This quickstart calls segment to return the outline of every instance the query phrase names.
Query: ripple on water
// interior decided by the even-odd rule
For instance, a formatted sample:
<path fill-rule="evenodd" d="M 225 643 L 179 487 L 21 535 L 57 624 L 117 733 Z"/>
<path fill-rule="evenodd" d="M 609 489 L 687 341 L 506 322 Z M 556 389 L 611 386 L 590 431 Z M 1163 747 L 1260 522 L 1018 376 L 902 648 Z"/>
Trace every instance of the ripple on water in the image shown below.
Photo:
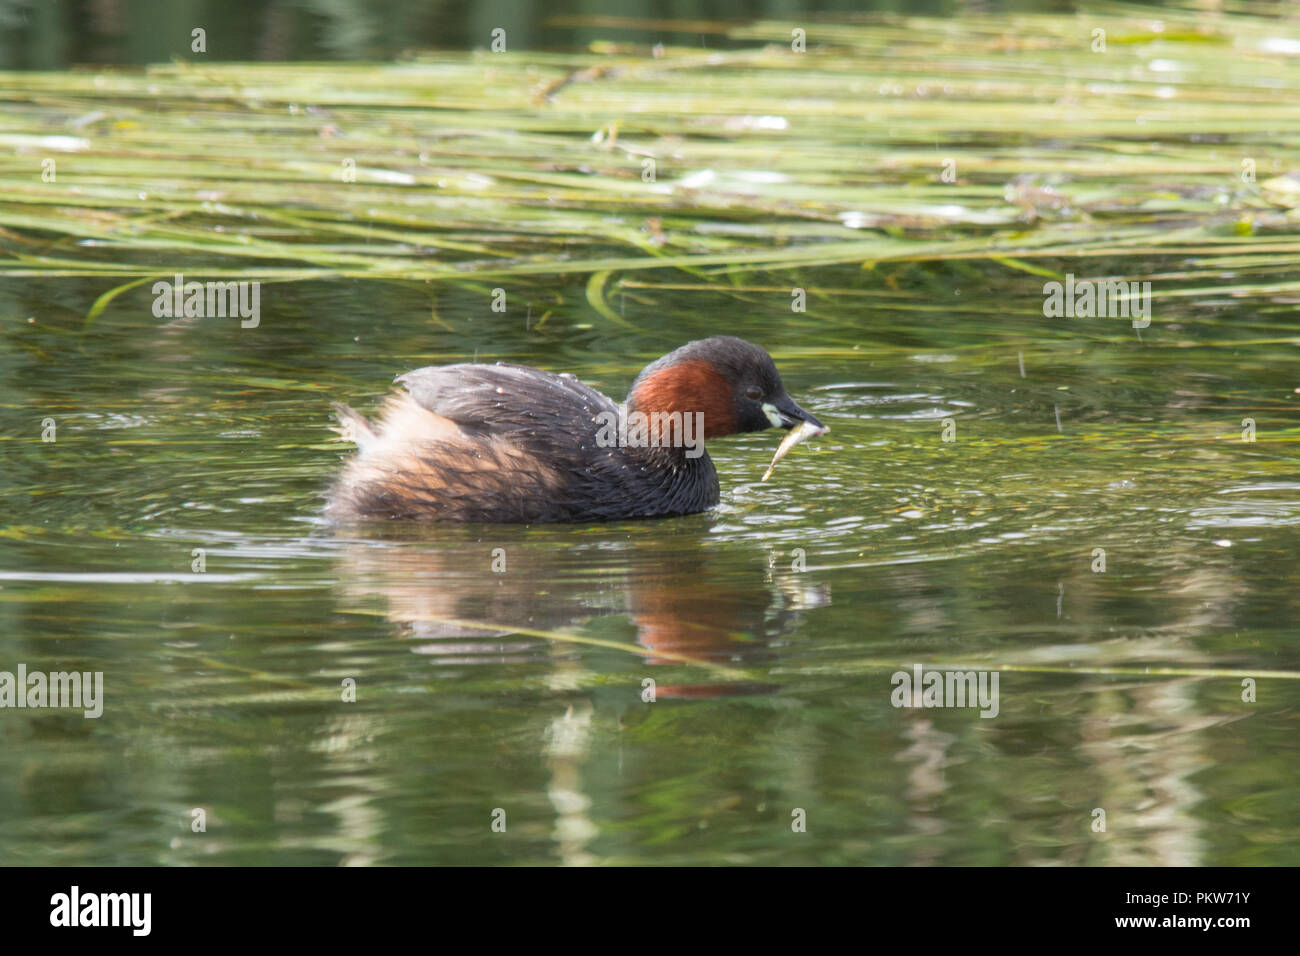
<path fill-rule="evenodd" d="M 1188 527 L 1193 528 L 1251 527 L 1284 527 L 1300 524 L 1300 483 L 1280 481 L 1262 481 L 1253 483 L 1232 485 L 1215 493 L 1220 496 L 1252 496 L 1245 498 L 1193 508 L 1188 511 Z M 1262 494 L 1275 494 L 1279 492 L 1296 494 L 1298 498 L 1281 498 L 1261 499 L 1253 496 Z"/>

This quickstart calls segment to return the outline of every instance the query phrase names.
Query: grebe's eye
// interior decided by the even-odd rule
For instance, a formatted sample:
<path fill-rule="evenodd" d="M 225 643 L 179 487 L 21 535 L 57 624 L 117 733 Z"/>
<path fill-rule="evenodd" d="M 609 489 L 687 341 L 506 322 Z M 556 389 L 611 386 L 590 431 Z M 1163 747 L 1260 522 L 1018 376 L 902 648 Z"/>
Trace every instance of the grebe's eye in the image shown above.
<path fill-rule="evenodd" d="M 757 400 L 761 399 L 763 394 L 761 389 L 756 386 L 749 386 L 746 390 L 747 397 L 753 400 Z"/>

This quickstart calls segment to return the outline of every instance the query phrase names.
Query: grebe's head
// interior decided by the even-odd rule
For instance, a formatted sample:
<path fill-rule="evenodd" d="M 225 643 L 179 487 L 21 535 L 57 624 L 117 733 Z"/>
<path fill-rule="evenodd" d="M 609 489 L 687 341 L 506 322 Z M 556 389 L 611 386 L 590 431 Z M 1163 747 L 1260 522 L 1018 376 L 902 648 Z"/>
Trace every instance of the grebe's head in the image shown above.
<path fill-rule="evenodd" d="M 787 393 L 771 357 L 763 348 L 735 337 L 717 336 L 690 342 L 647 366 L 638 376 L 628 395 L 628 409 L 645 413 L 703 413 L 704 439 L 777 427 L 788 429 L 805 422 L 824 431 L 828 430 L 816 418 L 798 406 Z"/>

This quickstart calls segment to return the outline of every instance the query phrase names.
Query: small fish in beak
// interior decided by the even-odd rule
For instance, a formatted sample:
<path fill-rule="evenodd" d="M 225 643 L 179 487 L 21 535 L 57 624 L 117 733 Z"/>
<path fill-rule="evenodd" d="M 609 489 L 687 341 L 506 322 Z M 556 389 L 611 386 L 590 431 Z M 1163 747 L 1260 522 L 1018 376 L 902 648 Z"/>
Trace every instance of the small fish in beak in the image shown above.
<path fill-rule="evenodd" d="M 773 473 L 777 464 L 792 448 L 813 437 L 827 433 L 830 429 L 813 419 L 802 421 L 790 430 L 779 446 L 771 462 L 761 480 L 765 483 Z"/>

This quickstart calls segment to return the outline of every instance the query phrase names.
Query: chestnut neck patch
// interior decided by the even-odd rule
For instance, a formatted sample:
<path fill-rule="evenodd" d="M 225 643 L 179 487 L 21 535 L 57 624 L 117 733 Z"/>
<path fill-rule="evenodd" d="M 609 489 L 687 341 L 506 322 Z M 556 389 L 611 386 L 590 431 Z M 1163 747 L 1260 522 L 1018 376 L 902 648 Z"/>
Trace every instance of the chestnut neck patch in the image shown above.
<path fill-rule="evenodd" d="M 633 410 L 647 414 L 660 413 L 703 413 L 704 439 L 721 437 L 735 433 L 739 427 L 739 419 L 734 407 L 731 383 L 706 359 L 688 359 L 659 370 L 641 380 L 629 396 L 628 405 Z"/>

